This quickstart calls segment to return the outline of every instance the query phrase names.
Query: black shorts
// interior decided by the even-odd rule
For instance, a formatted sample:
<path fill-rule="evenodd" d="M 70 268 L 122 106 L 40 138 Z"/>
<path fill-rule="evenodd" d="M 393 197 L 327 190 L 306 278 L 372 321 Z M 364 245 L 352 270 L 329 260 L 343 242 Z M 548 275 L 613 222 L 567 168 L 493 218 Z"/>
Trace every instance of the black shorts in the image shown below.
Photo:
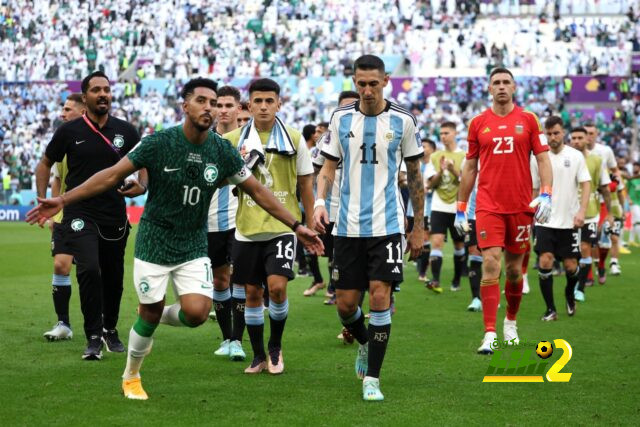
<path fill-rule="evenodd" d="M 364 290 L 368 289 L 370 281 L 375 280 L 391 283 L 403 281 L 402 243 L 400 233 L 388 236 L 361 238 L 336 236 L 334 242 L 334 255 L 332 276 L 336 289 L 347 290 L 351 289 Z"/>
<path fill-rule="evenodd" d="M 406 229 L 407 234 L 411 232 L 413 228 L 414 221 L 414 217 L 407 217 L 407 231 Z M 423 227 L 424 231 L 429 231 L 430 229 L 430 218 L 427 216 L 425 216 L 424 219 Z"/>
<path fill-rule="evenodd" d="M 232 283 L 262 286 L 269 275 L 277 275 L 287 277 L 290 281 L 295 277 L 293 266 L 296 256 L 296 235 L 283 235 L 267 241 L 248 242 L 236 240 L 232 246 L 232 260 L 233 266 Z"/>
<path fill-rule="evenodd" d="M 333 259 L 334 247 L 334 238 L 335 238 L 332 234 L 333 229 L 335 224 L 334 222 L 330 222 L 325 228 L 326 233 L 320 236 L 324 246 L 324 256 L 331 260 Z"/>
<path fill-rule="evenodd" d="M 583 225 L 581 229 L 581 242 L 588 243 L 592 245 L 592 246 L 596 246 L 598 242 L 598 226 L 597 222 L 588 223 Z"/>
<path fill-rule="evenodd" d="M 59 254 L 71 255 L 71 250 L 70 250 L 66 241 L 66 227 L 59 223 L 54 222 L 52 234 L 51 239 L 51 250 L 52 258 Z"/>
<path fill-rule="evenodd" d="M 442 234 L 447 235 L 447 230 L 448 230 L 454 242 L 464 242 L 465 238 L 458 233 L 454 226 L 455 218 L 455 213 L 448 213 L 437 211 L 431 211 L 431 234 Z"/>
<path fill-rule="evenodd" d="M 476 226 L 476 222 L 474 218 L 473 220 L 468 220 L 469 225 L 470 229 L 468 233 L 465 235 L 465 239 L 464 242 L 466 247 L 477 246 Z"/>
<path fill-rule="evenodd" d="M 614 218 L 613 224 L 611 226 L 610 231 L 611 235 L 620 236 L 623 229 L 623 219 L 621 218 Z"/>
<path fill-rule="evenodd" d="M 232 247 L 235 241 L 235 228 L 230 230 L 218 232 L 210 232 L 207 234 L 208 244 L 208 255 L 211 261 L 212 268 L 216 268 L 231 263 L 231 259 Z"/>
<path fill-rule="evenodd" d="M 537 225 L 535 231 L 535 249 L 538 254 L 547 253 L 551 253 L 557 258 L 565 259 L 569 258 L 580 259 L 580 240 L 581 230 L 567 229 L 556 229 Z"/>

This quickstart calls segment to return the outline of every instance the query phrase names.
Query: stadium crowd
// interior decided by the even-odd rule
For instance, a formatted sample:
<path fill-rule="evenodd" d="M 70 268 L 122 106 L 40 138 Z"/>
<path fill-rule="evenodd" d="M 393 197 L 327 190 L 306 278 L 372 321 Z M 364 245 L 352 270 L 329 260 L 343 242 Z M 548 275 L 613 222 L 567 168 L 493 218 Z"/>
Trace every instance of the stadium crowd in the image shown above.
<path fill-rule="evenodd" d="M 525 75 L 596 74 L 624 75 L 629 66 L 629 48 L 639 49 L 640 27 L 637 11 L 630 6 L 634 2 L 618 1 L 616 7 L 602 1 L 565 2 L 544 0 L 515 2 L 506 0 L 498 1 L 407 0 L 357 1 L 317 0 L 301 2 L 251 2 L 244 0 L 224 2 L 207 2 L 200 0 L 164 0 L 151 2 L 126 0 L 94 1 L 34 1 L 9 0 L 0 7 L 0 53 L 5 60 L 0 65 L 0 81 L 78 80 L 90 70 L 101 69 L 109 76 L 117 76 L 135 64 L 140 74 L 150 78 L 161 77 L 183 79 L 193 75 L 206 75 L 215 79 L 238 76 L 281 75 L 310 76 L 338 75 L 350 67 L 350 58 L 362 52 L 397 56 L 409 75 L 420 76 L 449 69 L 484 70 L 500 65 L 523 70 Z M 504 43 L 504 33 L 514 34 L 508 45 Z M 567 7 L 570 3 L 582 3 L 585 8 Z M 611 13 L 605 17 L 597 16 L 597 12 Z"/>

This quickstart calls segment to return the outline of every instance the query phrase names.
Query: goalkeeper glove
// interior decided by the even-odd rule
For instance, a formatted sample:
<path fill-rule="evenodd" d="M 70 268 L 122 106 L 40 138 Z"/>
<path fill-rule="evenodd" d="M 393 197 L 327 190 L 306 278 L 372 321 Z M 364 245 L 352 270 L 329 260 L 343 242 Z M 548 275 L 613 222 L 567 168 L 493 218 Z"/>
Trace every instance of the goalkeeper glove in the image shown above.
<path fill-rule="evenodd" d="M 467 202 L 458 201 L 456 206 L 457 212 L 456 210 L 456 215 L 454 223 L 454 226 L 460 236 L 463 236 L 469 232 L 470 230 L 469 224 L 467 220 L 466 210 L 467 208 Z"/>

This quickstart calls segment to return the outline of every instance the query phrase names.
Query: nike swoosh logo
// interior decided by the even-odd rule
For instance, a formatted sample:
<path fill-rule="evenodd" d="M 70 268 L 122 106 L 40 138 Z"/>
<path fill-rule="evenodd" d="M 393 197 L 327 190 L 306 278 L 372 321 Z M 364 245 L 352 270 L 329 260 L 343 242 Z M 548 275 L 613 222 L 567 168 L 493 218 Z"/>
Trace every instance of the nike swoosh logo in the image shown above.
<path fill-rule="evenodd" d="M 171 172 L 176 171 L 181 169 L 182 168 L 178 168 L 170 169 L 169 168 L 165 166 L 164 171 L 165 172 Z"/>
<path fill-rule="evenodd" d="M 119 230 L 120 231 L 124 230 L 125 227 L 120 227 Z"/>
<path fill-rule="evenodd" d="M 76 146 L 77 145 L 82 143 L 86 141 L 84 140 L 80 140 L 82 141 L 75 141 Z"/>

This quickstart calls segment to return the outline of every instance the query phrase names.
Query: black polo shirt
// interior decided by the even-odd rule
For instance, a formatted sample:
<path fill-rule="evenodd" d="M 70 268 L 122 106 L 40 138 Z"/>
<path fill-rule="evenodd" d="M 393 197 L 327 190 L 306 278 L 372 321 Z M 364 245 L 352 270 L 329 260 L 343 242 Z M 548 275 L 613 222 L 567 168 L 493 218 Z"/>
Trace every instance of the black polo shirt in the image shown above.
<path fill-rule="evenodd" d="M 114 165 L 132 149 L 140 141 L 140 136 L 134 127 L 127 122 L 109 115 L 106 125 L 100 129 L 96 122 L 93 126 L 112 142 L 112 149 L 100 135 L 92 130 L 82 117 L 63 124 L 56 131 L 46 149 L 45 155 L 52 161 L 60 162 L 67 156 L 68 173 L 65 180 L 68 191 L 80 185 L 96 173 Z M 84 218 L 101 225 L 118 225 L 123 224 L 126 218 L 126 205 L 124 199 L 117 191 L 118 186 L 94 197 L 64 207 L 63 222 L 70 221 L 76 218 Z"/>

